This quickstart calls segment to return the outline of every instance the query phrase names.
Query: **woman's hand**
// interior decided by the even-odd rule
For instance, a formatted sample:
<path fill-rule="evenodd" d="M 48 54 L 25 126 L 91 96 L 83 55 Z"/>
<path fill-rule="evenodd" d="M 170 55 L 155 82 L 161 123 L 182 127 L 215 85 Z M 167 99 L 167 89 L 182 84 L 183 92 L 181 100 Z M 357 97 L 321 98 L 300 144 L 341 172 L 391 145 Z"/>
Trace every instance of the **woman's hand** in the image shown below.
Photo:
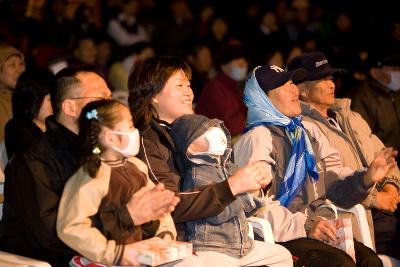
<path fill-rule="evenodd" d="M 175 196 L 173 192 L 169 190 L 165 190 L 164 185 L 161 183 L 150 189 L 148 187 L 144 187 L 139 190 L 134 194 L 126 205 L 128 210 L 135 225 L 140 225 L 148 222 L 154 220 L 161 218 L 172 212 L 175 208 L 175 207 L 179 202 L 179 197 Z"/>

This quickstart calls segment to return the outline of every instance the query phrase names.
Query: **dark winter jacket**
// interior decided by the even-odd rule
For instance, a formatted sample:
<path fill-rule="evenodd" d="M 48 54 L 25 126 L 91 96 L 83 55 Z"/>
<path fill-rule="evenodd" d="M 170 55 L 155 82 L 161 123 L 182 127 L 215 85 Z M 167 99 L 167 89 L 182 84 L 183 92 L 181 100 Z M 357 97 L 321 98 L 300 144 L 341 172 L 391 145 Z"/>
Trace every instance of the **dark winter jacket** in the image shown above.
<path fill-rule="evenodd" d="M 28 148 L 24 153 L 16 154 L 9 164 L 5 171 L 5 186 L 4 193 L 5 197 L 4 212 L 2 223 L 5 227 L 4 235 L 0 241 L 1 249 L 10 252 L 47 261 L 53 266 L 62 266 L 76 253 L 69 248 L 58 238 L 56 230 L 56 219 L 59 203 L 64 186 L 67 180 L 79 167 L 78 153 L 80 145 L 78 136 L 57 122 L 52 116 L 46 120 L 47 131 L 38 141 Z"/>

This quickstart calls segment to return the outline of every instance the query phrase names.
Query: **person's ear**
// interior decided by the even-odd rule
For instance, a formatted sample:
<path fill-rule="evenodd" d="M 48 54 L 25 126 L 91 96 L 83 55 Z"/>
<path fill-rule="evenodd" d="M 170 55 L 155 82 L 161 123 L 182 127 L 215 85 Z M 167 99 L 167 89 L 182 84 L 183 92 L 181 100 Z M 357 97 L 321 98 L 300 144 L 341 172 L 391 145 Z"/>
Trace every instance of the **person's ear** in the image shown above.
<path fill-rule="evenodd" d="M 111 131 L 103 129 L 102 133 L 101 133 L 103 136 L 102 141 L 103 139 L 103 145 L 107 147 L 109 147 L 118 146 L 120 142 L 117 135 L 112 133 Z"/>
<path fill-rule="evenodd" d="M 302 83 L 298 84 L 297 85 L 297 86 L 299 90 L 299 94 L 300 100 L 307 102 L 308 96 L 308 92 L 307 87 L 305 82 Z"/>
<path fill-rule="evenodd" d="M 66 115 L 70 117 L 77 117 L 77 111 L 78 109 L 76 104 L 74 100 L 70 99 L 66 99 L 62 102 L 61 109 L 62 107 L 62 112 Z"/>

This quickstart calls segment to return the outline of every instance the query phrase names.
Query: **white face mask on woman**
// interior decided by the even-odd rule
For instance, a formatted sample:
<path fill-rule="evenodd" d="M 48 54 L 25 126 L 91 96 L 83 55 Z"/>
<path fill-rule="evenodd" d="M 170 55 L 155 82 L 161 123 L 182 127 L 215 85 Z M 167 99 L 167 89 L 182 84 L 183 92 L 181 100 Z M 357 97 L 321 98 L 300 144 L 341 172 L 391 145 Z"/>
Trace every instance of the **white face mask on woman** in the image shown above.
<path fill-rule="evenodd" d="M 248 70 L 248 68 L 246 67 L 242 67 L 232 66 L 231 70 L 229 74 L 229 75 L 233 80 L 238 81 L 243 81 L 246 77 Z"/>
<path fill-rule="evenodd" d="M 126 147 L 121 149 L 112 145 L 112 149 L 122 154 L 123 156 L 128 157 L 136 156 L 138 154 L 140 146 L 140 142 L 139 133 L 138 129 L 136 129 L 130 132 L 110 131 L 113 133 L 119 135 L 124 135 L 128 137 L 129 139 L 128 143 Z"/>
<path fill-rule="evenodd" d="M 389 71 L 387 72 L 390 76 L 390 82 L 385 86 L 387 87 L 392 91 L 398 91 L 400 88 L 400 71 Z"/>

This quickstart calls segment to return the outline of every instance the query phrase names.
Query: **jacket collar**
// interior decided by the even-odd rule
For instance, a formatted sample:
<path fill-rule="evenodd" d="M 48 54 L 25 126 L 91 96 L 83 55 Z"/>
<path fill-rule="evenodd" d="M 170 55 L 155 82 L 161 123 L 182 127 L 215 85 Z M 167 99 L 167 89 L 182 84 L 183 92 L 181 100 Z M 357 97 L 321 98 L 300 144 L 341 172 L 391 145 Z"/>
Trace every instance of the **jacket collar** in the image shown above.
<path fill-rule="evenodd" d="M 78 156 L 79 154 L 79 149 L 81 144 L 80 140 L 78 136 L 63 125 L 59 123 L 56 119 L 54 115 L 47 117 L 45 122 L 46 124 L 46 134 L 47 134 L 51 136 L 56 136 L 56 138 L 63 138 L 57 140 L 63 140 L 66 148 L 69 150 L 72 150 L 74 154 Z"/>
<path fill-rule="evenodd" d="M 176 148 L 174 143 L 170 135 L 169 130 L 170 128 L 170 124 L 162 120 L 152 120 L 149 126 L 159 134 L 160 137 L 164 139 L 172 151 L 176 152 Z"/>

